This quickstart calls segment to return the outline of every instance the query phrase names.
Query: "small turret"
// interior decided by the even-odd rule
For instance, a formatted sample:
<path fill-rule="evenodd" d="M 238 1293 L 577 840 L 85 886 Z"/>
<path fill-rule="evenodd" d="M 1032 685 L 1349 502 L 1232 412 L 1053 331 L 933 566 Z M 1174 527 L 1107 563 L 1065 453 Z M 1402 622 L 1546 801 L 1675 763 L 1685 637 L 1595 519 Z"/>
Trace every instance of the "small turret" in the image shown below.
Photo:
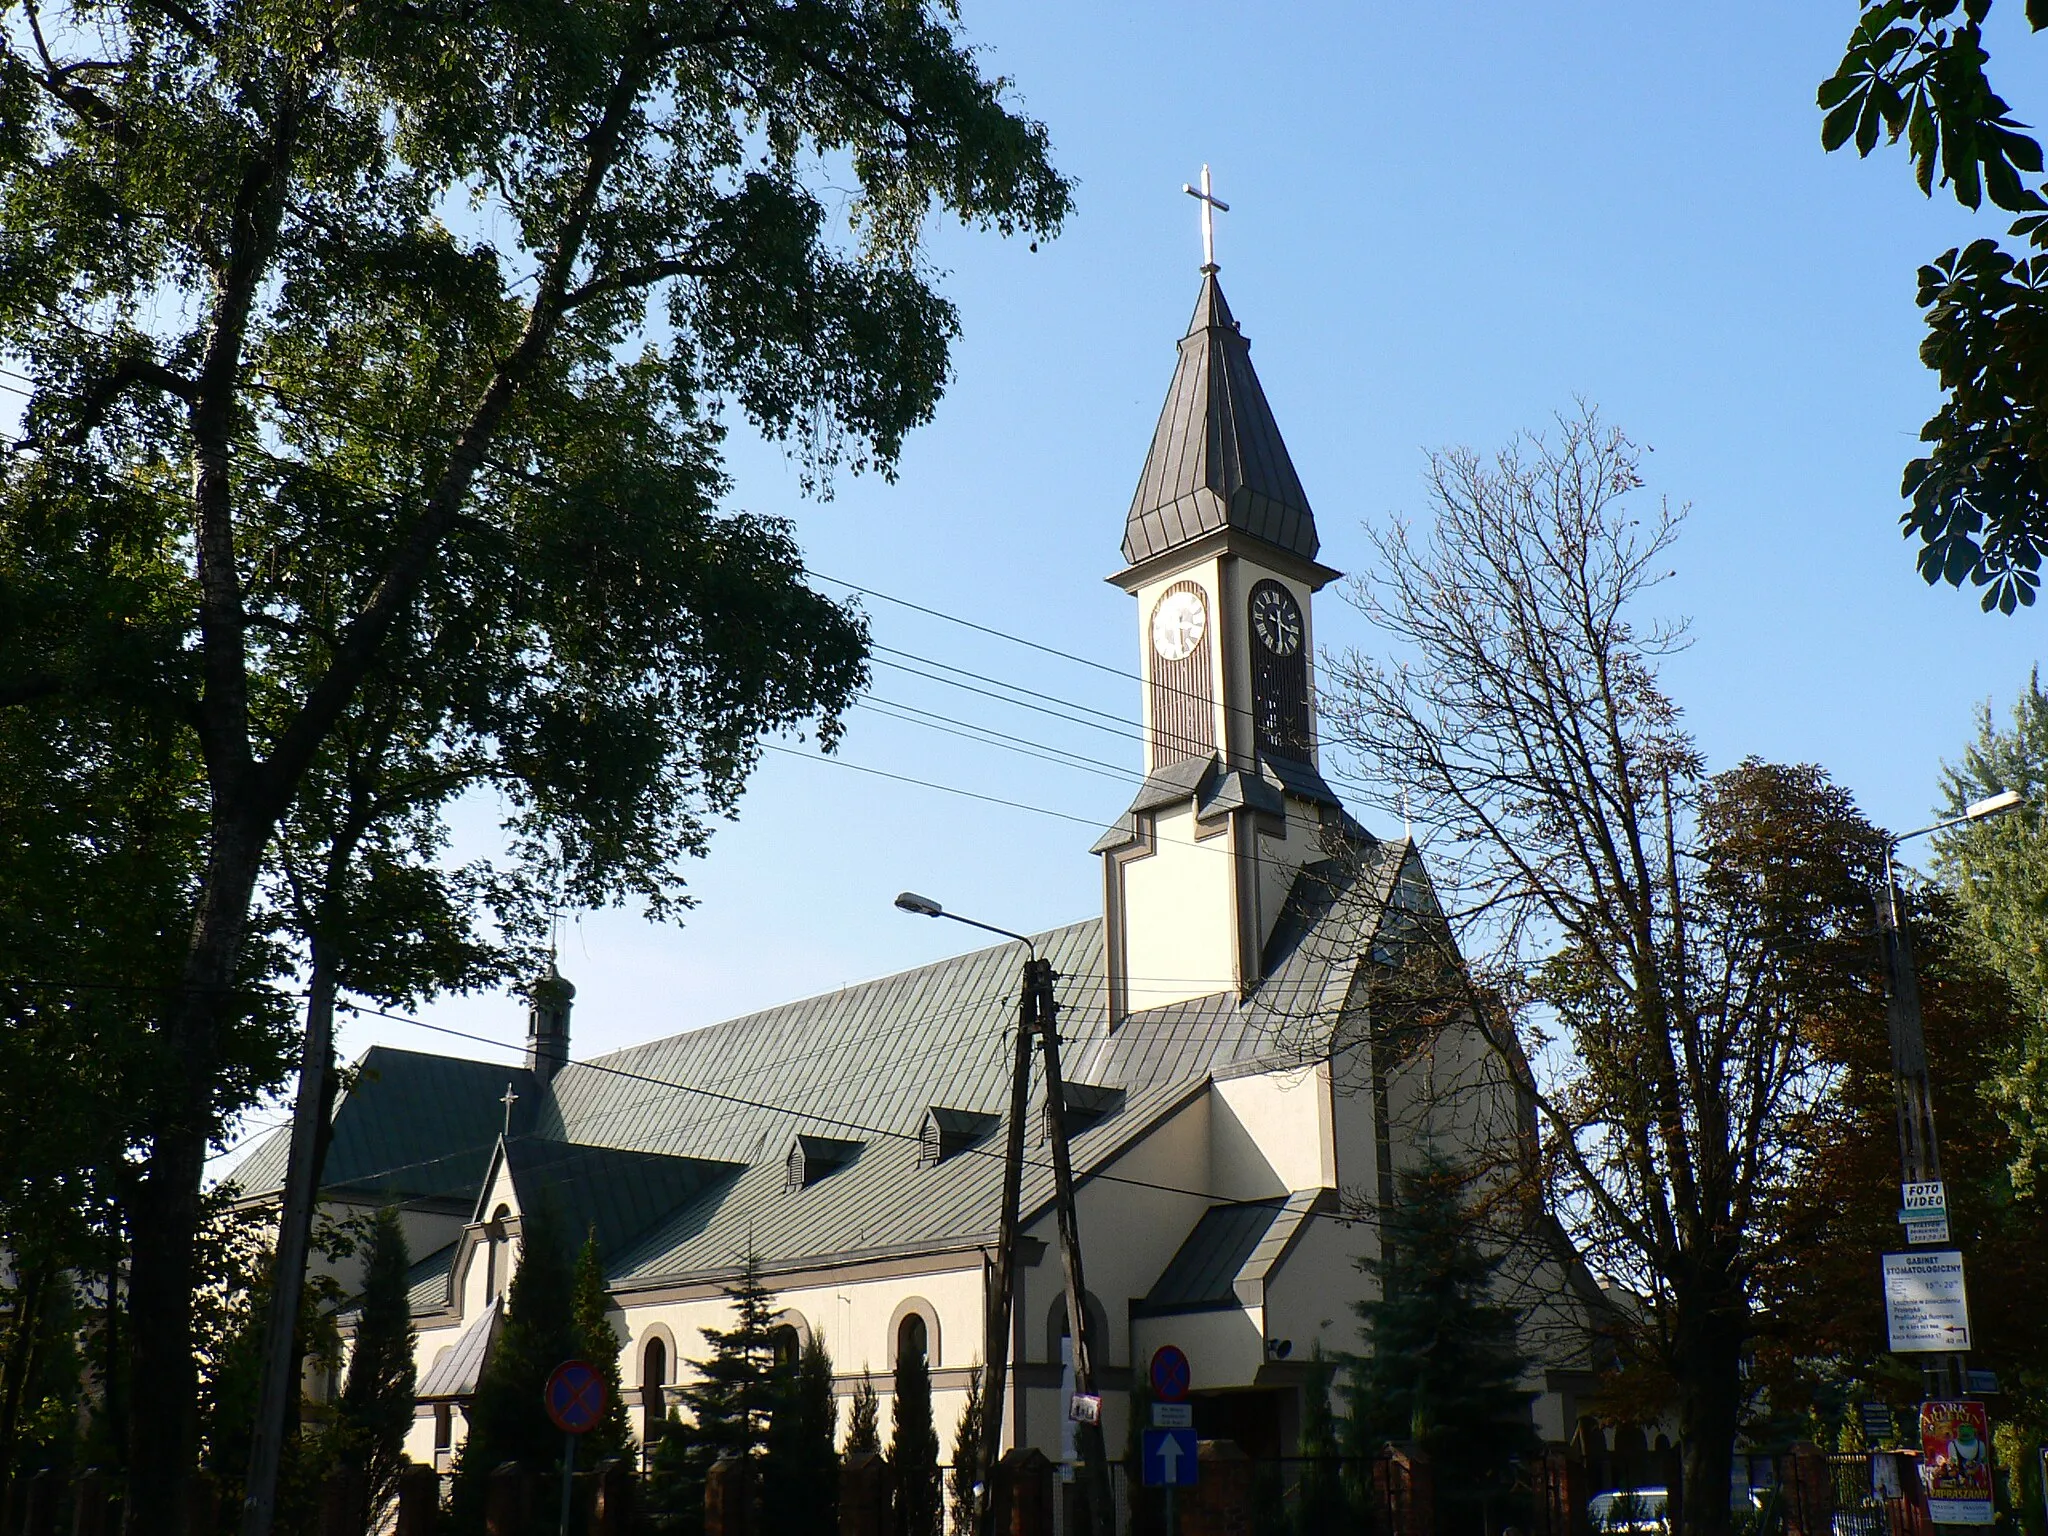
<path fill-rule="evenodd" d="M 570 1018 L 576 988 L 559 974 L 551 957 L 547 973 L 527 989 L 530 1006 L 526 1064 L 540 1082 L 546 1083 L 569 1060 Z"/>

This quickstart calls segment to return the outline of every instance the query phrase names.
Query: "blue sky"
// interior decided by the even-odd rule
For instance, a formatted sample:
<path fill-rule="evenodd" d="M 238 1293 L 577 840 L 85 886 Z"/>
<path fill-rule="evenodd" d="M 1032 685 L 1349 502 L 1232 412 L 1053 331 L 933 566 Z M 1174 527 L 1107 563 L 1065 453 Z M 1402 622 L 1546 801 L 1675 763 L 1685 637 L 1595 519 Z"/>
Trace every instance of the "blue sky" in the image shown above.
<path fill-rule="evenodd" d="M 912 438 L 897 482 L 845 481 L 830 502 L 806 501 L 778 452 L 735 441 L 736 504 L 794 517 L 815 569 L 1126 669 L 1137 656 L 1131 600 L 1104 583 L 1197 286 L 1197 208 L 1179 189 L 1207 160 L 1232 211 L 1218 220 L 1222 278 L 1319 519 L 1325 561 L 1354 572 L 1366 557 L 1360 524 L 1423 508 L 1420 472 L 1430 446 L 1492 447 L 1584 396 L 1650 446 L 1649 490 L 1693 506 L 1664 608 L 1692 618 L 1694 643 L 1665 676 L 1715 766 L 1752 755 L 1822 764 L 1893 828 L 1919 825 L 1982 700 L 2005 706 L 2039 653 L 2040 614 L 1984 617 L 1971 595 L 1923 586 L 1896 531 L 1898 475 L 1937 396 L 1917 359 L 1916 264 L 2004 222 L 1921 200 L 1900 157 L 1823 156 L 1812 97 L 1855 17 L 1853 4 L 1274 6 L 966 2 L 963 21 L 1079 180 L 1079 210 L 1065 236 L 1035 251 L 988 236 L 936 230 L 930 252 L 963 312 L 957 379 L 935 423 Z M 862 710 L 839 755 L 852 763 L 1062 812 L 1064 821 L 772 753 L 692 881 L 701 905 L 681 928 L 655 928 L 624 912 L 586 916 L 564 928 L 561 968 L 578 984 L 578 1054 L 684 1029 L 969 947 L 969 931 L 896 913 L 890 898 L 909 887 L 1006 927 L 1044 927 L 1097 912 L 1101 893 L 1090 828 L 1124 809 L 1130 783 L 977 745 Z M 1137 684 L 871 601 L 877 641 L 1134 721 Z M 878 666 L 878 696 L 1134 769 L 1136 740 L 1061 723 Z M 2048 50 L 2006 21 L 1999 78 L 2022 117 L 2048 113 Z M 520 1004 L 488 996 L 434 1004 L 426 1018 L 512 1042 L 524 1031 Z M 1374 637 L 1332 590 L 1317 608 L 1323 645 L 1371 647 Z M 380 1020 L 344 1027 L 351 1054 L 376 1039 L 447 1050 L 447 1041 Z M 487 840 L 490 818 L 474 807 L 465 835 Z"/>

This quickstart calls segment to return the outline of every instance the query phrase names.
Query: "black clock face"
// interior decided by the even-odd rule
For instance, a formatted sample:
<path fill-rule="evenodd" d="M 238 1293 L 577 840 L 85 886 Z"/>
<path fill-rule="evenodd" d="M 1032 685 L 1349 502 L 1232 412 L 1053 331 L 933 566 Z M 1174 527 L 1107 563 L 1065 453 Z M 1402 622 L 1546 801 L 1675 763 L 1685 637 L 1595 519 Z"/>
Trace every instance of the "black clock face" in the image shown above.
<path fill-rule="evenodd" d="M 1274 656 L 1291 657 L 1300 651 L 1304 636 L 1304 625 L 1300 608 L 1287 590 L 1274 582 L 1261 582 L 1253 590 L 1250 600 L 1250 616 L 1253 633 L 1263 647 Z"/>

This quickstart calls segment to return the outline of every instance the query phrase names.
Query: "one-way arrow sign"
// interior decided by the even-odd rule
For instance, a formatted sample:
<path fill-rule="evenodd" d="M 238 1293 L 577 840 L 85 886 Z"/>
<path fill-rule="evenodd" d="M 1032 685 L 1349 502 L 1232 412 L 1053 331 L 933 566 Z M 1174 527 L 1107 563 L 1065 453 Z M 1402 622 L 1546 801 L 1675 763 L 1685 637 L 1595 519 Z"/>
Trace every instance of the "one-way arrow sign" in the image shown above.
<path fill-rule="evenodd" d="M 1143 1480 L 1145 1486 L 1185 1487 L 1194 1485 L 1197 1477 L 1198 1455 L 1196 1432 L 1192 1429 L 1166 1429 L 1154 1428 L 1143 1431 Z"/>

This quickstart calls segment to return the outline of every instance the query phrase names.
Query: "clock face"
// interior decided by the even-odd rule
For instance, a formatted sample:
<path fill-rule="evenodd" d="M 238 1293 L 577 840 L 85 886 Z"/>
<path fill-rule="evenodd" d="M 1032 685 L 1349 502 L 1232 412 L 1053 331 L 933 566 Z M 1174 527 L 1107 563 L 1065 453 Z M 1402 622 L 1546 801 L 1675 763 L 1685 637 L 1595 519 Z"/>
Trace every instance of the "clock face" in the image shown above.
<path fill-rule="evenodd" d="M 1202 641 L 1206 627 L 1206 608 L 1201 592 L 1183 588 L 1165 595 L 1155 609 L 1151 626 L 1152 647 L 1161 658 L 1170 661 L 1179 661 L 1190 655 Z"/>
<path fill-rule="evenodd" d="M 1254 589 L 1250 599 L 1250 618 L 1254 633 L 1265 649 L 1276 656 L 1287 657 L 1295 655 L 1301 648 L 1304 636 L 1303 618 L 1298 605 L 1286 589 L 1273 582 L 1262 582 Z"/>

